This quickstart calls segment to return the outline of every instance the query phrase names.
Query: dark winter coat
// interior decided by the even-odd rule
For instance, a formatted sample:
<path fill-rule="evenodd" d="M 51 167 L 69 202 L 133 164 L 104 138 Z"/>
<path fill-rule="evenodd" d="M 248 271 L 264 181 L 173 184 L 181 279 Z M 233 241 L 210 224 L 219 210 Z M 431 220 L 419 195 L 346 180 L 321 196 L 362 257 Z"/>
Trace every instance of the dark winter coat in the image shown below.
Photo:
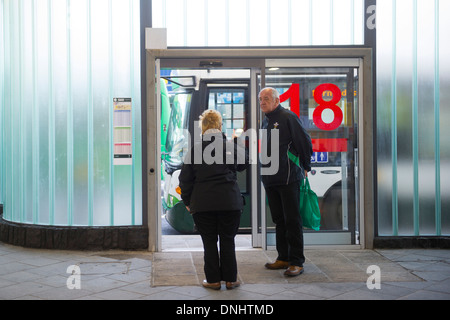
<path fill-rule="evenodd" d="M 219 133 L 209 135 L 204 135 L 202 142 L 195 145 L 187 155 L 179 177 L 179 184 L 181 191 L 181 197 L 185 205 L 189 207 L 191 213 L 214 211 L 234 211 L 243 209 L 243 199 L 237 181 L 237 176 L 236 172 L 245 170 L 249 166 L 248 150 L 238 145 L 236 138 L 229 142 L 223 134 Z M 219 139 L 223 147 L 221 151 L 213 146 L 217 146 L 215 139 Z M 196 164 L 195 159 L 201 151 L 202 161 Z M 215 160 L 221 159 L 223 161 L 207 161 L 211 154 Z M 216 150 L 221 153 L 220 155 L 216 153 Z"/>
<path fill-rule="evenodd" d="M 268 155 L 271 156 L 271 130 L 275 129 L 279 131 L 279 168 L 277 173 L 273 175 L 262 175 L 262 180 L 265 186 L 286 185 L 304 179 L 304 170 L 309 172 L 311 169 L 312 144 L 310 136 L 303 127 L 298 116 L 291 111 L 286 109 L 279 105 L 274 111 L 267 113 L 263 121 L 262 129 L 267 129 L 267 143 Z M 299 165 L 294 163 L 297 157 Z M 269 167 L 269 165 L 262 165 L 264 166 Z"/>

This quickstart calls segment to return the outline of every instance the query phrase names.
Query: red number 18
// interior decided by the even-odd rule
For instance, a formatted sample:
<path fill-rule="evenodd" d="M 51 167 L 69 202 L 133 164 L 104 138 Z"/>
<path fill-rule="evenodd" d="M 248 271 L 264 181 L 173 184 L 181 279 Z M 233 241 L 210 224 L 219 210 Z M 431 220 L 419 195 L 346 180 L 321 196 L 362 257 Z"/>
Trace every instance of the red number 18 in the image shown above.
<path fill-rule="evenodd" d="M 329 83 L 325 84 L 322 84 L 317 87 L 314 92 L 314 100 L 320 105 L 315 108 L 313 115 L 313 121 L 319 129 L 330 131 L 336 129 L 341 125 L 343 118 L 342 110 L 336 105 L 341 99 L 341 91 L 336 85 Z M 300 85 L 294 83 L 287 91 L 280 96 L 280 103 L 290 99 L 290 109 L 299 116 L 300 112 Z M 322 114 L 325 109 L 329 109 L 333 111 L 334 119 L 331 123 L 325 123 L 322 119 Z M 334 97 L 329 101 L 325 101 L 322 94 L 326 91 L 331 91 Z"/>

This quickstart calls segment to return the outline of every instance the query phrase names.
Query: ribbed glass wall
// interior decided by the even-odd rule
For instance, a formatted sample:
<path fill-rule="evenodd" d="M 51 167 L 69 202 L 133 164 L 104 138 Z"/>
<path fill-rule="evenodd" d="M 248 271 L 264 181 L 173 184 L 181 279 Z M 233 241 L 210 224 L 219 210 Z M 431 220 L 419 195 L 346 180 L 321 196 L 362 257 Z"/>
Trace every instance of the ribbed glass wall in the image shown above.
<path fill-rule="evenodd" d="M 4 88 L 5 73 L 4 66 L 4 55 L 5 49 L 4 42 L 4 34 L 3 30 L 4 26 L 4 21 L 0 21 L 0 206 L 4 205 L 3 204 L 3 183 L 4 179 L 3 168 L 3 129 L 4 95 L 5 97 Z M 3 2 L 0 2 L 0 17 L 4 18 L 3 11 Z"/>
<path fill-rule="evenodd" d="M 152 4 L 153 28 L 168 28 L 168 45 L 185 47 L 206 46 L 280 46 L 293 45 L 297 46 L 310 45 L 344 45 L 363 44 L 364 18 L 364 0 L 194 0 L 153 0 Z"/>
<path fill-rule="evenodd" d="M 404 235 L 408 236 L 429 235 L 450 235 L 450 51 L 450 43 L 447 38 L 450 33 L 450 21 L 447 17 L 450 12 L 450 0 L 377 0 L 377 103 L 378 229 L 379 235 Z"/>
<path fill-rule="evenodd" d="M 140 0 L 0 0 L 1 33 L 0 58 L 1 77 L 0 136 L 1 191 L 0 199 L 4 204 L 4 219 L 16 222 L 48 225 L 99 226 L 142 225 L 142 202 L 140 68 Z"/>

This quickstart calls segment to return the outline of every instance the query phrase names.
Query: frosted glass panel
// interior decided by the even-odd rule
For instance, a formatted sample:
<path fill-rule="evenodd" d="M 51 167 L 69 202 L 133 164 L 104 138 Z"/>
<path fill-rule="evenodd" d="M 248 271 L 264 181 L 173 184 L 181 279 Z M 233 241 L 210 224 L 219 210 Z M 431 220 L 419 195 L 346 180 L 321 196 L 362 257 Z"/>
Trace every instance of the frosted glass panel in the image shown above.
<path fill-rule="evenodd" d="M 429 125 L 435 123 L 434 100 L 435 58 L 435 37 L 429 37 L 435 33 L 435 24 L 430 22 L 434 22 L 435 8 L 434 3 L 430 1 L 419 0 L 417 10 L 417 47 L 421 49 L 417 53 L 417 98 L 418 102 L 417 113 L 417 138 L 418 148 L 417 152 L 418 166 L 419 216 L 419 231 L 421 235 L 431 235 L 436 233 L 436 208 L 435 204 L 436 192 L 436 171 L 435 152 L 436 148 L 435 125 Z"/>
<path fill-rule="evenodd" d="M 338 45 L 363 44 L 364 15 L 363 0 L 244 0 L 152 0 L 153 28 L 168 28 L 168 46 L 251 46 L 326 45 L 340 44 Z"/>
<path fill-rule="evenodd" d="M 332 18 L 332 9 L 330 5 L 330 0 L 316 0 L 312 2 L 312 45 L 325 45 L 332 44 L 331 30 Z"/>
<path fill-rule="evenodd" d="M 397 168 L 398 182 L 398 215 L 399 235 L 410 235 L 414 227 L 413 206 L 414 192 L 413 194 L 414 180 L 412 146 L 412 136 L 413 132 L 412 121 L 412 91 L 413 67 L 412 69 L 413 57 L 413 15 L 412 7 L 409 0 L 397 0 L 396 28 L 397 32 L 396 42 L 397 90 L 396 94 L 397 98 L 396 102 L 397 106 L 397 144 L 398 164 Z"/>
<path fill-rule="evenodd" d="M 445 37 L 450 31 L 450 24 L 444 15 L 450 12 L 449 1 L 430 1 L 420 0 L 413 2 L 406 0 L 389 1 L 379 0 L 377 4 L 377 166 L 377 198 L 378 234 L 382 236 L 387 235 L 450 235 L 450 212 L 449 208 L 450 186 L 446 177 L 450 176 L 449 156 L 450 134 L 447 123 L 450 119 L 448 104 L 450 85 L 448 75 L 450 71 L 450 49 Z"/>
<path fill-rule="evenodd" d="M 71 60 L 70 64 L 73 66 L 84 66 L 71 68 L 70 80 L 72 91 L 78 93 L 72 97 L 73 111 L 72 115 L 74 132 L 77 132 L 73 136 L 73 220 L 72 225 L 89 225 L 89 201 L 88 197 L 89 193 L 88 186 L 89 181 L 88 136 L 90 129 L 88 126 L 89 106 L 91 103 L 91 98 L 89 90 L 89 79 L 88 42 L 86 36 L 88 34 L 89 20 L 87 15 L 88 5 L 88 0 L 83 0 L 79 1 L 73 1 L 70 9 L 71 53 Z"/>
<path fill-rule="evenodd" d="M 200 46 L 204 43 L 206 31 L 205 26 L 205 11 L 204 0 L 190 0 L 188 5 L 186 9 L 187 11 L 186 20 L 187 18 L 186 26 L 187 30 L 186 35 L 187 39 L 186 40 L 188 46 Z M 156 7 L 154 10 L 158 10 Z"/>
<path fill-rule="evenodd" d="M 298 0 L 291 3 L 293 15 L 292 24 L 292 30 L 295 30 L 291 34 L 292 44 L 299 45 L 310 45 L 312 42 L 311 24 L 310 9 L 310 0 Z"/>
<path fill-rule="evenodd" d="M 296 12 L 292 12 L 289 7 L 289 0 L 279 0 L 275 2 L 277 3 L 270 2 L 269 12 L 270 14 L 270 37 L 268 45 L 275 46 L 280 46 L 290 44 L 290 25 L 293 15 L 295 19 Z"/>
<path fill-rule="evenodd" d="M 93 155 L 93 161 L 92 165 L 93 175 L 92 185 L 93 195 L 92 199 L 93 212 L 98 213 L 93 216 L 93 225 L 108 225 L 110 222 L 110 170 L 104 170 L 104 168 L 109 168 L 111 155 L 110 152 L 110 140 L 109 136 L 110 132 L 110 105 L 108 96 L 109 81 L 105 81 L 105 75 L 109 75 L 109 59 L 100 59 L 100 57 L 109 57 L 109 12 L 103 8 L 108 8 L 108 0 L 100 0 L 92 2 L 92 7 L 91 16 L 95 17 L 95 23 L 91 25 L 91 37 L 92 41 L 91 52 L 93 58 L 95 62 L 92 66 L 92 100 L 95 111 L 92 116 L 93 129 L 92 133 L 93 137 L 93 143 L 92 147 Z"/>
<path fill-rule="evenodd" d="M 207 31 L 208 35 L 207 40 L 207 46 L 221 46 L 229 44 L 228 26 L 229 22 L 228 19 L 226 1 L 224 0 L 216 0 L 214 1 L 208 1 L 206 18 L 207 20 Z M 178 32 L 181 37 L 183 34 L 178 26 Z M 178 23 L 174 24 L 170 24 L 170 21 L 168 21 L 169 25 L 175 26 L 180 24 Z M 168 28 L 168 32 L 172 32 L 170 30 L 176 29 L 172 27 Z M 180 11 L 181 17 L 185 13 L 180 10 Z M 169 15 L 171 15 L 173 11 L 169 11 Z M 170 37 L 168 34 L 168 40 Z"/>
<path fill-rule="evenodd" d="M 262 5 L 262 1 L 258 0 L 249 0 L 249 22 L 250 26 L 249 35 L 250 33 L 248 45 L 253 46 L 263 46 L 269 44 L 269 39 L 268 32 L 269 28 L 267 16 L 268 16 L 268 9 L 266 5 Z"/>
<path fill-rule="evenodd" d="M 0 205 L 4 204 L 3 203 L 4 177 L 5 175 L 3 174 L 5 161 L 4 162 L 3 155 L 4 144 L 3 139 L 3 132 L 4 104 L 3 100 L 5 95 L 4 92 L 4 76 L 0 76 Z M 4 28 L 3 23 L 0 23 L 0 75 L 5 75 L 4 66 L 4 49 L 5 51 L 4 42 L 5 42 L 4 37 Z M 3 0 L 0 0 L 0 17 L 4 16 L 3 12 L 4 8 Z"/>
<path fill-rule="evenodd" d="M 247 20 L 247 5 L 245 1 L 239 0 L 229 0 L 229 13 L 232 18 L 231 22 L 229 26 L 229 34 L 231 35 L 229 39 L 229 46 L 243 46 L 247 45 L 248 41 L 248 34 L 247 32 L 248 28 L 247 26 L 249 22 Z"/>
<path fill-rule="evenodd" d="M 140 0 L 57 1 L 0 0 L 0 13 L 2 24 L 0 28 L 1 105 L 0 201 L 4 202 L 5 218 L 13 221 L 38 224 L 96 226 L 121 225 L 142 225 L 142 213 L 140 89 Z M 114 97 L 131 98 L 133 102 L 130 140 L 133 159 L 124 165 L 114 165 L 112 111 Z"/>
<path fill-rule="evenodd" d="M 396 124 L 396 104 L 392 102 L 395 97 L 395 91 L 393 88 L 396 82 L 395 76 L 395 64 L 392 58 L 392 54 L 394 46 L 393 43 L 392 5 L 388 2 L 384 1 L 379 3 L 377 9 L 385 14 L 378 14 L 377 19 L 377 32 L 385 36 L 377 38 L 377 144 L 377 203 L 378 213 L 383 213 L 378 215 L 378 232 L 380 235 L 389 234 L 394 234 L 397 227 L 396 218 L 396 192 L 393 192 L 393 186 L 398 186 L 395 182 L 396 175 L 393 171 L 393 166 L 395 163 L 396 152 L 392 152 L 393 145 L 396 145 L 396 125 L 393 125 L 393 120 Z"/>
<path fill-rule="evenodd" d="M 52 55 L 52 80 L 53 86 L 52 91 L 54 94 L 51 118 L 52 125 L 50 134 L 55 138 L 48 137 L 52 140 L 53 147 L 51 151 L 53 153 L 54 163 L 52 160 L 53 169 L 54 207 L 50 224 L 63 225 L 68 225 L 67 212 L 68 201 L 67 174 L 67 98 L 68 94 L 67 85 L 67 77 L 68 69 L 67 60 L 68 52 L 66 27 L 68 23 L 66 13 L 68 10 L 66 2 L 58 1 L 53 2 L 53 13 L 65 13 L 63 14 L 52 14 L 50 23 L 52 27 L 51 32 L 52 39 L 51 44 L 52 48 L 52 52 L 57 52 L 57 55 Z"/>
<path fill-rule="evenodd" d="M 447 18 L 450 13 L 450 1 L 440 1 L 439 4 L 439 63 L 439 80 L 440 86 L 439 93 L 440 105 L 438 122 L 440 130 L 438 132 L 440 136 L 440 184 L 441 192 L 440 197 L 441 213 L 441 232 L 446 235 L 450 234 L 450 146 L 450 82 L 450 42 L 447 40 L 450 33 L 450 20 Z"/>
<path fill-rule="evenodd" d="M 23 168 L 22 209 L 22 219 L 29 222 L 32 218 L 32 202 L 26 200 L 32 197 L 33 187 L 32 175 L 33 163 L 32 158 L 33 138 L 33 96 L 28 94 L 22 95 L 26 92 L 33 92 L 33 74 L 27 71 L 32 69 L 33 57 L 33 49 L 32 45 L 33 33 L 31 28 L 33 19 L 31 8 L 31 2 L 28 2 L 23 5 L 24 18 L 23 23 L 24 28 L 21 31 L 21 36 L 23 40 L 21 44 L 23 51 L 21 62 L 21 110 L 22 118 L 21 116 L 22 135 L 21 139 L 22 157 L 21 164 Z"/>

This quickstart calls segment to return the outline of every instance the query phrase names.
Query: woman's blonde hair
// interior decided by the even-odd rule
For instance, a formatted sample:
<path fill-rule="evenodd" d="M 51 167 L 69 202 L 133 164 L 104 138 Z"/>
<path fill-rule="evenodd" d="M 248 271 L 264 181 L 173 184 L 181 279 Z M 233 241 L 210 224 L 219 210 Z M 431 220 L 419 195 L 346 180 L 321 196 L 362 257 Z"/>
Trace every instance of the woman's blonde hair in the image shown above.
<path fill-rule="evenodd" d="M 200 125 L 199 125 L 202 131 L 203 135 L 207 130 L 211 129 L 215 129 L 222 130 L 222 117 L 220 113 L 218 111 L 214 110 L 205 110 L 200 117 Z"/>

